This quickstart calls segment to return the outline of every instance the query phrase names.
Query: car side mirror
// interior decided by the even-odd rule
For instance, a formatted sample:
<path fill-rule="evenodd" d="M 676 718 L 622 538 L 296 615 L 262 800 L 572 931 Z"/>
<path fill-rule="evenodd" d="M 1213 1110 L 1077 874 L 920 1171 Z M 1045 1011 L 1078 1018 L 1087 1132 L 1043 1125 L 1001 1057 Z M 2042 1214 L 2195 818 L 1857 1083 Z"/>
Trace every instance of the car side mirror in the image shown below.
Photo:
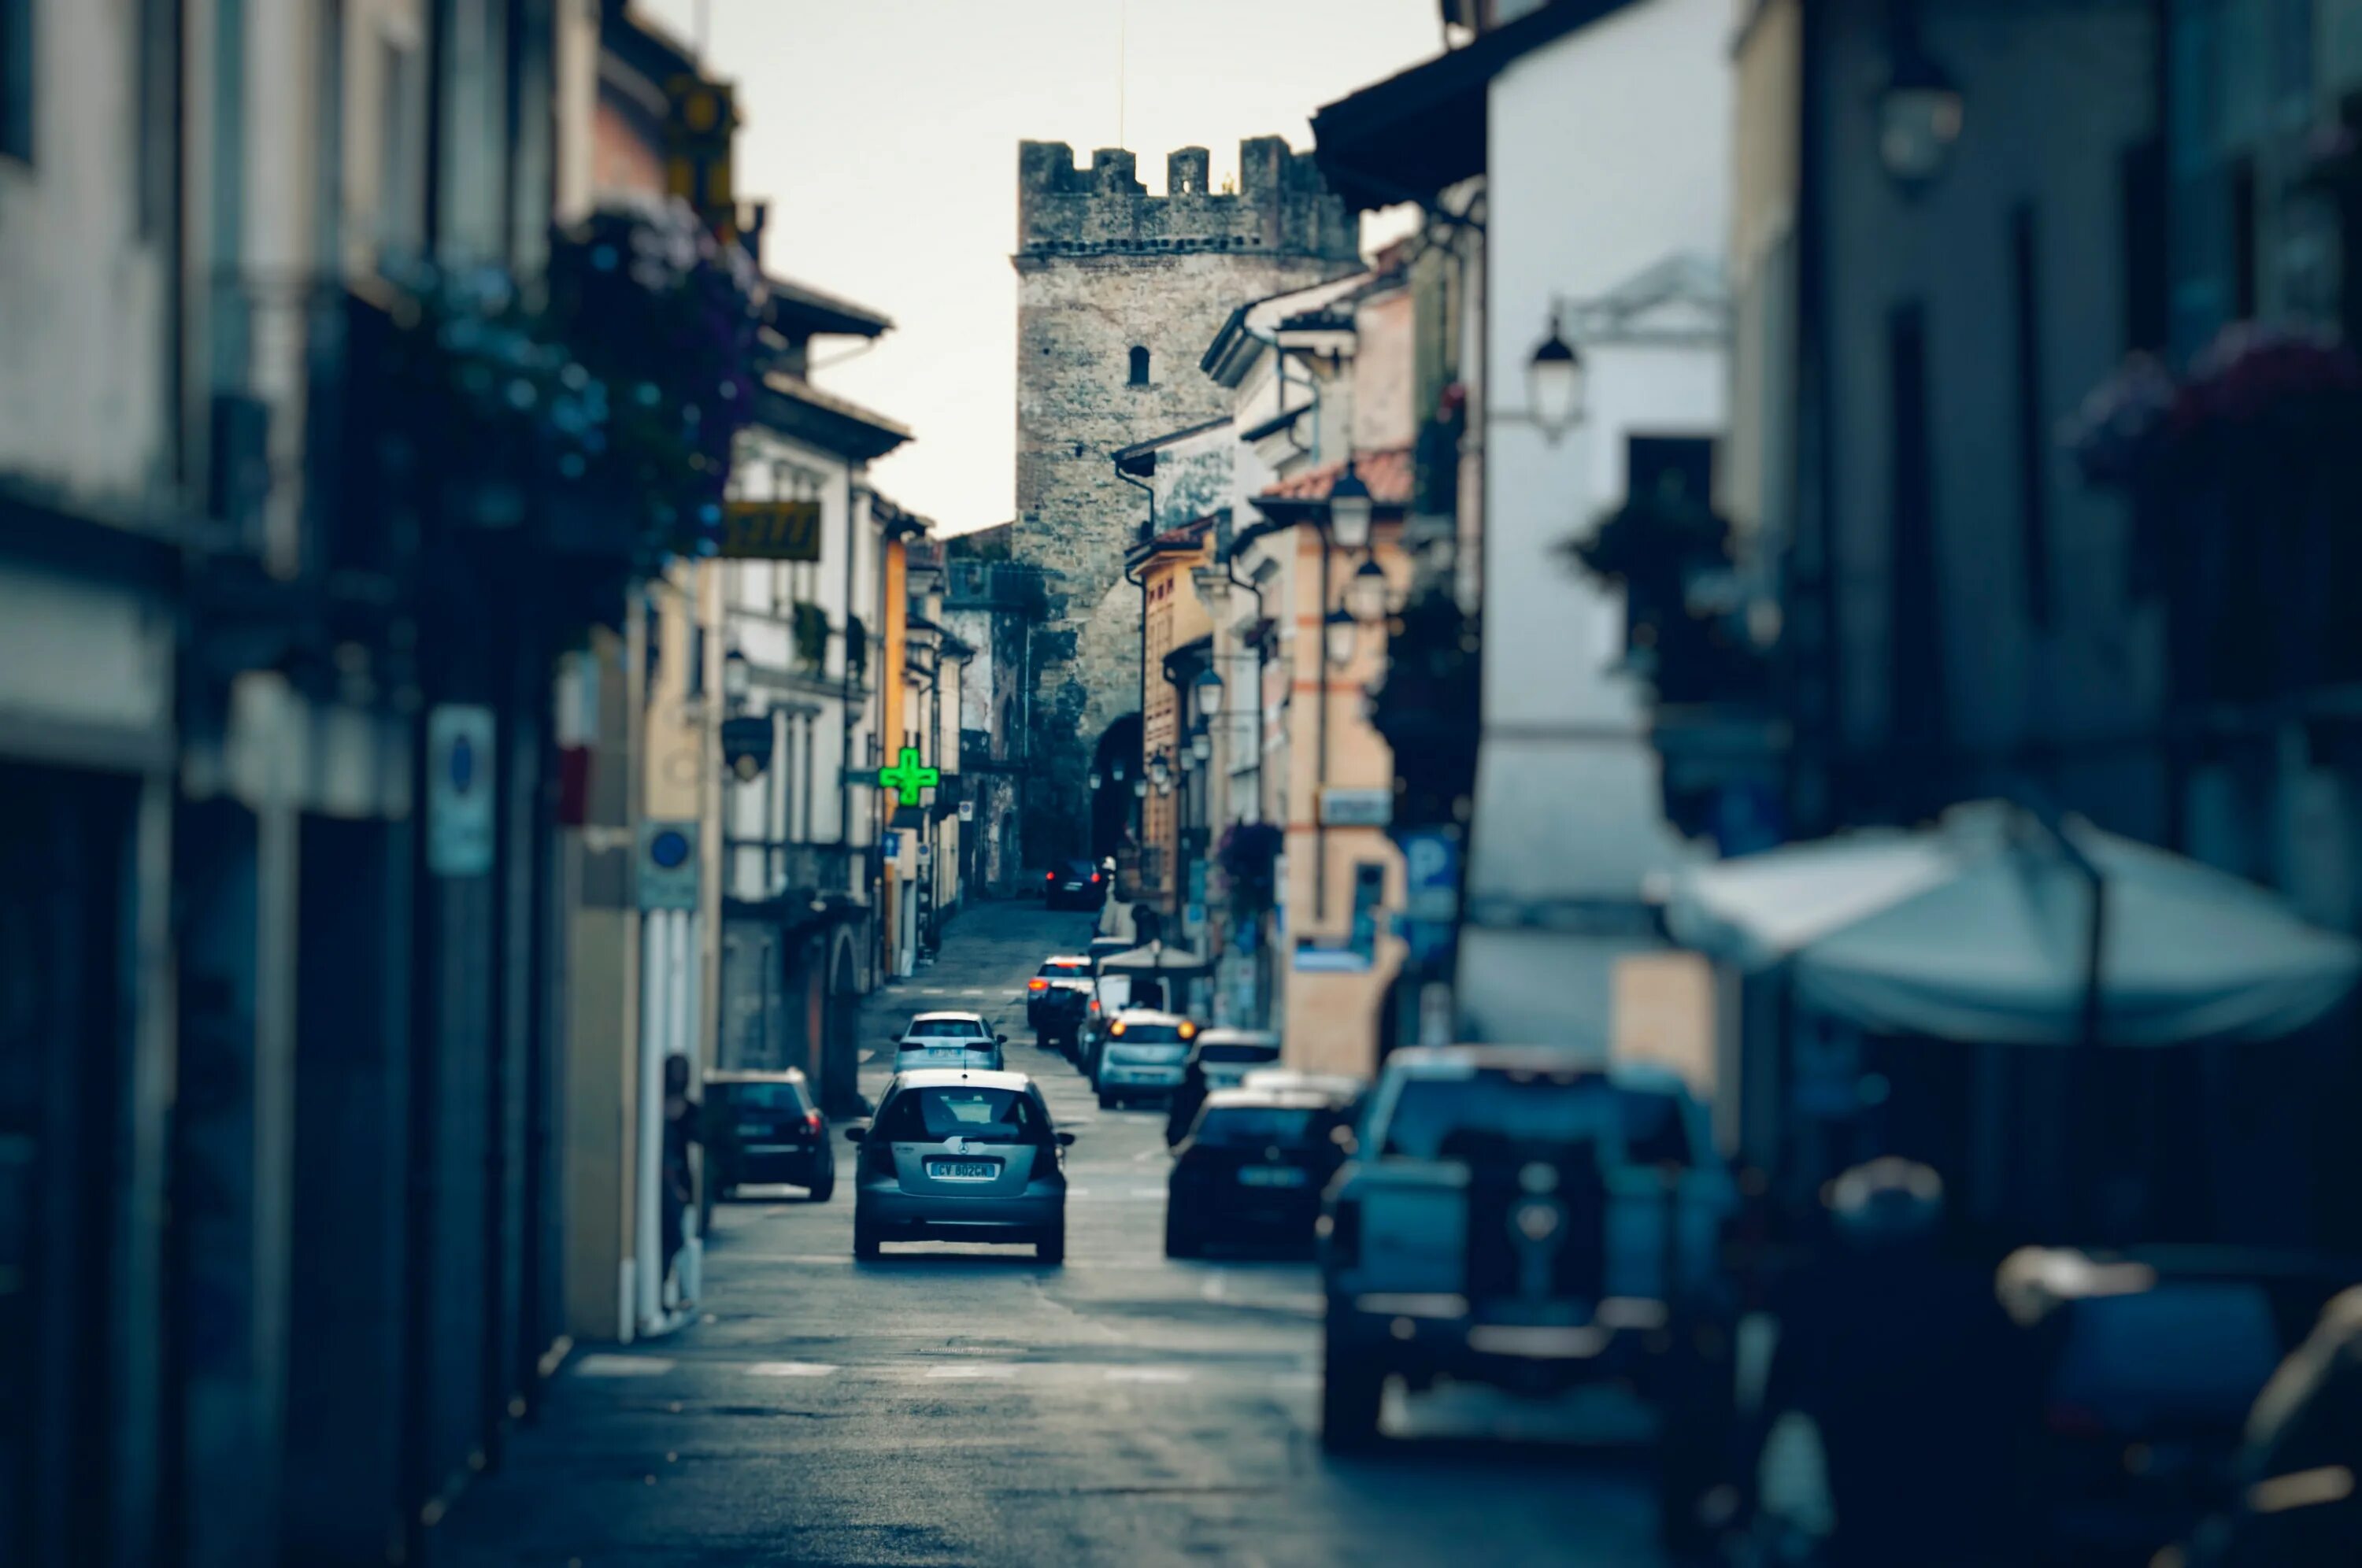
<path fill-rule="evenodd" d="M 1071 1132 L 1061 1131 L 1054 1133 L 1054 1140 L 1059 1147 L 1071 1147 L 1076 1142 L 1076 1134 Z"/>
<path fill-rule="evenodd" d="M 862 1143 L 865 1140 L 865 1129 L 859 1126 L 849 1126 L 844 1129 L 843 1134 L 845 1141 L 852 1143 Z"/>
<path fill-rule="evenodd" d="M 1008 1036 L 1004 1033 L 995 1033 L 994 1038 L 997 1044 L 1004 1045 L 1008 1044 Z"/>

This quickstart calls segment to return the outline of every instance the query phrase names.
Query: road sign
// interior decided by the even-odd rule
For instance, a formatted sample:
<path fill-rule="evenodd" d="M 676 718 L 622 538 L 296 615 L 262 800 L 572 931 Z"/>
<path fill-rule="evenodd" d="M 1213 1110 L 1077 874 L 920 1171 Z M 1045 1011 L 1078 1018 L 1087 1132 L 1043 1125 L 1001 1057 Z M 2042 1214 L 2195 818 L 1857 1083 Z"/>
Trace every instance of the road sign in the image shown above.
<path fill-rule="evenodd" d="M 958 803 L 958 819 L 964 823 L 973 822 L 975 814 L 975 805 L 973 801 L 964 800 Z"/>
<path fill-rule="evenodd" d="M 1323 790 L 1319 797 L 1319 821 L 1326 826 L 1385 826 L 1391 819 L 1392 793 L 1391 788 L 1351 788 L 1332 787 Z"/>
<path fill-rule="evenodd" d="M 694 821 L 653 821 L 641 823 L 637 872 L 638 906 L 643 911 L 677 910 L 695 911 L 699 906 L 699 824 Z"/>
<path fill-rule="evenodd" d="M 491 709 L 480 706 L 447 704 L 433 708 L 428 717 L 428 859 L 430 874 L 440 878 L 485 876 L 492 869 L 495 844 L 495 718 Z"/>
<path fill-rule="evenodd" d="M 726 718 L 723 721 L 721 736 L 723 756 L 734 776 L 743 781 L 751 781 L 767 768 L 774 753 L 775 725 L 770 713 Z"/>
<path fill-rule="evenodd" d="M 721 553 L 723 558 L 817 562 L 821 558 L 821 509 L 816 500 L 727 502 L 724 509 L 724 529 Z"/>
<path fill-rule="evenodd" d="M 898 764 L 879 767 L 877 773 L 877 782 L 880 789 L 900 790 L 900 805 L 915 806 L 920 803 L 921 791 L 937 787 L 943 778 L 939 769 L 922 764 L 920 752 L 916 747 L 905 746 L 900 749 Z"/>

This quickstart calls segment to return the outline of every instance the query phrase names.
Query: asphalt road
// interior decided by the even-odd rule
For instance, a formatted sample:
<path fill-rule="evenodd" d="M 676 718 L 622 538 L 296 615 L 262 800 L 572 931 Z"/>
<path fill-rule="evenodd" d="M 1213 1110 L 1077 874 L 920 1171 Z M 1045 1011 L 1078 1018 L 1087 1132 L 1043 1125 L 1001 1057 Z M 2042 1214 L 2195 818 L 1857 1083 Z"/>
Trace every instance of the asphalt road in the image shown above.
<path fill-rule="evenodd" d="M 1115 1564 L 1549 1563 L 1596 1568 L 1657 1563 L 1646 1460 L 1598 1442 L 1611 1419 L 1465 1393 L 1388 1406 L 1393 1441 L 1370 1458 L 1330 1460 L 1316 1443 L 1319 1289 L 1311 1265 L 1292 1261 L 1168 1263 L 1161 1253 L 1166 1164 L 1160 1111 L 1099 1112 L 1081 1077 L 1023 1029 L 1023 981 L 1045 953 L 1079 947 L 1090 917 L 1020 905 L 981 907 L 955 922 L 936 966 L 874 998 L 862 1036 L 868 1056 L 910 1011 L 949 1007 L 984 1011 L 1010 1036 L 1010 1066 L 1038 1074 L 1059 1127 L 1073 1132 L 1067 1263 L 1045 1268 L 1023 1247 L 891 1244 L 879 1263 L 853 1264 L 849 1179 L 826 1207 L 787 1188 L 716 1211 L 702 1320 L 668 1340 L 574 1353 L 533 1424 L 434 1532 L 433 1561 L 474 1568 L 515 1564 Z M 874 1101 L 886 1069 L 871 1060 L 863 1087 Z"/>

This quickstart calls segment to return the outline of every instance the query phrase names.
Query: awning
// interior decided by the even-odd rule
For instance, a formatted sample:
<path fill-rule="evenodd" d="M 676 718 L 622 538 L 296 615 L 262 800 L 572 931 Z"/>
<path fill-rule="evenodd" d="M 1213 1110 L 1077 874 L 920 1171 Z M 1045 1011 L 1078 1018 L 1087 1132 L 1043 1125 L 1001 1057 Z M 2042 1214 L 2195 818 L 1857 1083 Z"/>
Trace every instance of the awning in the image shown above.
<path fill-rule="evenodd" d="M 1132 975 L 1152 974 L 1167 977 L 1187 977 L 1210 973 L 1208 957 L 1193 949 L 1153 943 L 1147 945 L 1113 955 L 1099 960 L 1100 972 Z"/>
<path fill-rule="evenodd" d="M 1963 1041 L 2051 1044 L 2081 1039 L 2092 884 L 2053 837 L 2025 812 L 1996 801 L 1959 807 L 1928 831 L 1869 830 L 1688 869 L 1679 877 L 1666 919 L 1675 940 L 1749 971 L 1788 965 L 1803 1004 L 1872 1030 Z M 2235 877 L 2070 818 L 2058 830 L 2099 873 L 2104 886 L 2099 1040 L 2121 1046 L 2279 1039 L 2304 1027 L 2339 1004 L 2362 973 L 2362 945 L 2304 922 L 2278 898 Z"/>

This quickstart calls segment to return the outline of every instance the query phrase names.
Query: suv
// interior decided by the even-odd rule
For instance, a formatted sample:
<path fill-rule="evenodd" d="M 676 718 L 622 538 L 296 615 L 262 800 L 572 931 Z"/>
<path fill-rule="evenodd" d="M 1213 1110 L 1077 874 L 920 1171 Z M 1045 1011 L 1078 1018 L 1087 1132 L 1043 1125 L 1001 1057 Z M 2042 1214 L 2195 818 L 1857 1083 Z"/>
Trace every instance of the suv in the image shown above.
<path fill-rule="evenodd" d="M 1133 1007 L 1118 1014 L 1107 1027 L 1097 1055 L 1093 1082 L 1102 1110 L 1142 1098 L 1164 1099 L 1180 1086 L 1197 1025 L 1176 1014 Z"/>
<path fill-rule="evenodd" d="M 1562 1049 L 1455 1046 L 1396 1051 L 1373 1092 L 1354 1157 L 1332 1183 L 1319 1228 L 1326 1300 L 1321 1441 L 1333 1450 L 1354 1450 L 1374 1441 L 1384 1383 L 1397 1374 L 1415 1390 L 1445 1376 L 1532 1393 L 1551 1393 L 1581 1383 L 1624 1378 L 1665 1413 L 1669 1437 L 1686 1415 L 1708 1419 L 1727 1405 L 1728 1333 L 1717 1261 L 1722 1228 L 1738 1205 L 1735 1183 L 1713 1148 L 1706 1110 L 1670 1071 L 1639 1066 L 1581 1066 Z"/>
<path fill-rule="evenodd" d="M 1037 1046 L 1047 1048 L 1076 1042 L 1091 990 L 1091 962 L 1087 956 L 1053 956 L 1044 961 L 1035 976 L 1028 979 L 1027 1025 L 1035 1034 Z"/>
<path fill-rule="evenodd" d="M 701 1133 L 706 1165 L 705 1190 L 718 1199 L 728 1200 L 741 1185 L 784 1183 L 806 1187 L 813 1202 L 828 1202 L 834 1186 L 834 1157 L 823 1120 L 802 1071 L 788 1069 L 778 1071 L 710 1071 L 705 1074 Z"/>

